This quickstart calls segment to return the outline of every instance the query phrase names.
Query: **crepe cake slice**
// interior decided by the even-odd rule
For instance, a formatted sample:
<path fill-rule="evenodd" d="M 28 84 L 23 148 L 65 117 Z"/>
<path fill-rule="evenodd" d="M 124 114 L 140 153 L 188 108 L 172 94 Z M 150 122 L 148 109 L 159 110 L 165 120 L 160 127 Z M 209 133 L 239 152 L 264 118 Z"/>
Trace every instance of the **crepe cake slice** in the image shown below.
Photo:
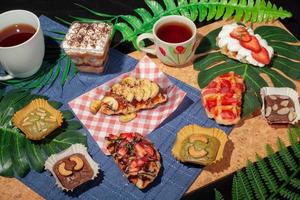
<path fill-rule="evenodd" d="M 108 151 L 114 159 L 116 163 L 131 183 L 135 185 L 140 189 L 146 188 L 157 176 L 160 170 L 161 165 L 160 160 L 160 154 L 155 148 L 151 141 L 147 139 L 138 133 L 122 133 L 118 135 L 113 135 L 111 134 L 105 138 L 105 145 Z"/>
<path fill-rule="evenodd" d="M 166 102 L 167 100 L 167 95 L 163 93 L 159 85 L 147 79 L 138 79 L 138 80 L 133 77 L 125 77 L 121 82 L 117 83 L 112 86 L 110 91 L 106 93 L 104 97 L 101 99 L 101 103 L 99 109 L 100 112 L 107 115 L 124 114 L 128 114 L 136 112 L 140 110 L 147 109 L 151 109 L 157 106 Z"/>
<path fill-rule="evenodd" d="M 245 90 L 244 80 L 241 76 L 231 71 L 231 72 L 221 75 L 212 80 L 205 88 L 203 88 L 201 92 L 202 96 L 202 102 L 205 108 L 207 114 L 209 118 L 214 118 L 218 124 L 230 125 L 238 123 L 240 119 L 241 110 L 242 102 L 242 95 Z"/>

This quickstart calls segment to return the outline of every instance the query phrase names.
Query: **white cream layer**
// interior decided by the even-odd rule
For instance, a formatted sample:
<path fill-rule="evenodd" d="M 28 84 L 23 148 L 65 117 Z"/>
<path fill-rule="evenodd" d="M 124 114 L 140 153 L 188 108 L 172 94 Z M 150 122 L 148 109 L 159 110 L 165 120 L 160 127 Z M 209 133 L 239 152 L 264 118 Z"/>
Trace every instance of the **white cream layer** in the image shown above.
<path fill-rule="evenodd" d="M 253 58 L 251 54 L 251 50 L 249 50 L 241 46 L 239 40 L 235 39 L 230 36 L 230 34 L 233 30 L 239 26 L 241 26 L 236 23 L 232 23 L 234 24 L 225 25 L 222 29 L 218 36 L 219 40 L 217 44 L 220 48 L 222 48 L 227 45 L 228 50 L 230 51 L 237 52 L 236 58 L 240 61 L 243 59 L 246 59 L 248 63 L 249 63 L 256 66 L 262 67 L 266 66 L 264 64 L 257 61 Z M 265 48 L 268 52 L 270 60 L 274 56 L 274 51 L 272 47 L 268 45 L 267 41 L 261 38 L 261 36 L 257 34 L 254 34 L 253 30 L 250 28 L 245 28 L 248 30 L 249 34 L 256 37 L 260 45 Z"/>
<path fill-rule="evenodd" d="M 86 23 L 84 23 L 74 22 L 70 27 L 61 46 L 66 52 L 83 53 L 89 52 L 91 53 L 104 54 L 106 49 L 107 49 L 106 46 L 111 36 L 112 26 L 108 24 L 99 22 L 97 23 L 91 23 L 91 26 L 93 26 L 93 30 L 86 30 L 86 28 L 81 26 Z M 75 41 L 79 38 L 77 37 L 82 37 L 81 41 Z M 74 40 L 73 42 L 71 41 Z"/>

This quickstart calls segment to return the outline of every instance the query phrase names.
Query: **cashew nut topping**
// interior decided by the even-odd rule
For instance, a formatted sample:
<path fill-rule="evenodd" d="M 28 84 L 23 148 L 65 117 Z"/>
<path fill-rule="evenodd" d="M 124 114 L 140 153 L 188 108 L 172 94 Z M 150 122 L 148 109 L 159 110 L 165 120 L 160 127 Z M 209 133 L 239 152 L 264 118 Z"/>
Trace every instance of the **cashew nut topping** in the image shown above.
<path fill-rule="evenodd" d="M 74 161 L 76 164 L 73 169 L 76 171 L 80 170 L 81 169 L 82 169 L 84 164 L 82 159 L 80 157 L 76 156 L 72 156 L 68 159 L 71 161 Z"/>
<path fill-rule="evenodd" d="M 200 141 L 206 144 L 208 143 L 208 141 L 207 137 L 206 137 L 202 135 L 191 135 L 189 138 L 189 142 L 192 143 L 193 143 L 198 140 L 199 141 Z"/>
<path fill-rule="evenodd" d="M 203 149 L 199 150 L 199 151 L 195 149 L 195 148 L 194 146 L 190 146 L 188 149 L 188 153 L 193 157 L 197 158 L 201 158 L 207 155 L 209 153 Z"/>
<path fill-rule="evenodd" d="M 68 176 L 72 174 L 72 171 L 70 171 L 66 169 L 65 168 L 66 163 L 65 162 L 61 162 L 63 163 L 60 163 L 58 167 L 58 171 L 61 175 L 66 176 Z"/>

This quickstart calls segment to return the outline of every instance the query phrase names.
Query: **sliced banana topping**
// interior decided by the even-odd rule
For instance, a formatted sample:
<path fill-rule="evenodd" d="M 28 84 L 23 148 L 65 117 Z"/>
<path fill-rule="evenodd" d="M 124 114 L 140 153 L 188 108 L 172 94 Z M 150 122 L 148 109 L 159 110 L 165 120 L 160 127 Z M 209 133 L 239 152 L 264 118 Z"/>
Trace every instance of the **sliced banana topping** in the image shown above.
<path fill-rule="evenodd" d="M 136 89 L 135 87 L 134 95 L 135 99 L 139 102 L 143 99 L 144 95 L 144 90 L 142 88 L 138 87 Z"/>
<path fill-rule="evenodd" d="M 141 85 L 145 85 L 149 87 L 151 87 L 151 81 L 147 79 L 141 79 L 140 82 Z"/>
<path fill-rule="evenodd" d="M 123 115 L 119 117 L 119 121 L 125 123 L 131 121 L 136 118 L 136 113 L 134 112 L 126 115 Z"/>
<path fill-rule="evenodd" d="M 133 90 L 129 88 L 125 88 L 123 91 L 122 95 L 128 102 L 132 102 L 134 98 L 134 91 Z"/>
<path fill-rule="evenodd" d="M 156 95 L 157 97 L 157 95 L 159 92 L 159 86 L 155 83 L 152 82 L 151 85 L 151 96 L 149 97 L 154 98 Z"/>
<path fill-rule="evenodd" d="M 142 88 L 144 91 L 143 101 L 147 101 L 151 96 L 151 85 L 150 83 L 150 87 L 147 85 L 143 85 Z"/>
<path fill-rule="evenodd" d="M 118 83 L 117 83 L 113 85 L 112 88 L 112 92 L 117 94 L 120 95 L 122 94 L 122 91 L 123 87 Z"/>
<path fill-rule="evenodd" d="M 102 102 L 108 104 L 111 109 L 113 110 L 117 110 L 119 106 L 118 102 L 117 101 L 117 100 L 112 97 L 104 97 L 102 100 Z"/>
<path fill-rule="evenodd" d="M 101 101 L 99 100 L 93 100 L 91 103 L 89 109 L 90 107 L 90 112 L 94 114 L 96 114 L 100 108 L 101 106 Z"/>
<path fill-rule="evenodd" d="M 125 78 L 121 81 L 121 83 L 126 84 L 132 87 L 136 85 L 137 84 L 137 80 L 133 77 L 130 76 Z"/>
<path fill-rule="evenodd" d="M 142 101 L 146 101 L 158 95 L 159 91 L 159 86 L 155 83 L 154 83 L 147 79 L 142 79 L 138 80 L 133 77 L 130 76 L 125 78 L 119 83 L 117 83 L 112 86 L 112 92 L 123 97 L 128 102 L 132 102 L 135 98 L 138 102 Z"/>

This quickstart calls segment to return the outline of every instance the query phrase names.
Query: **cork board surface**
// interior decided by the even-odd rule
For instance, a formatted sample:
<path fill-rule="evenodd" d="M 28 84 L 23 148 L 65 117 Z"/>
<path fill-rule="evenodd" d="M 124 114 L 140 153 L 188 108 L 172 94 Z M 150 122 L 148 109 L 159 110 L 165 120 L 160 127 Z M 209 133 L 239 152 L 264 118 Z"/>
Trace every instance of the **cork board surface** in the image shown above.
<path fill-rule="evenodd" d="M 187 191 L 190 192 L 194 190 L 205 186 L 242 168 L 246 165 L 247 160 L 255 161 L 255 152 L 264 157 L 266 156 L 265 145 L 270 144 L 276 151 L 276 144 L 277 138 L 281 138 L 287 146 L 289 144 L 288 140 L 287 129 L 286 127 L 275 128 L 268 125 L 259 113 L 255 116 L 244 120 L 235 126 L 229 137 L 230 141 L 226 144 L 225 149 L 224 157 L 221 161 L 206 167 L 204 169 Z M 6 178 L 0 176 L 0 200 L 21 199 L 28 199 L 28 197 L 33 200 L 43 199 L 43 198 L 15 178 Z M 194 70 L 192 64 L 184 67 L 176 68 L 167 66 L 161 63 L 156 57 L 152 57 L 154 61 L 165 73 L 175 77 L 192 86 L 199 89 L 197 81 L 198 72 Z M 213 30 L 231 22 L 232 21 L 218 21 L 198 29 L 198 33 L 202 36 Z M 128 54 L 138 60 L 142 58 L 145 54 L 137 51 Z M 275 22 L 267 24 L 255 24 L 253 28 L 263 25 L 275 25 L 284 28 L 283 24 L 276 20 Z M 300 91 L 300 82 L 295 82 L 298 94 Z"/>

